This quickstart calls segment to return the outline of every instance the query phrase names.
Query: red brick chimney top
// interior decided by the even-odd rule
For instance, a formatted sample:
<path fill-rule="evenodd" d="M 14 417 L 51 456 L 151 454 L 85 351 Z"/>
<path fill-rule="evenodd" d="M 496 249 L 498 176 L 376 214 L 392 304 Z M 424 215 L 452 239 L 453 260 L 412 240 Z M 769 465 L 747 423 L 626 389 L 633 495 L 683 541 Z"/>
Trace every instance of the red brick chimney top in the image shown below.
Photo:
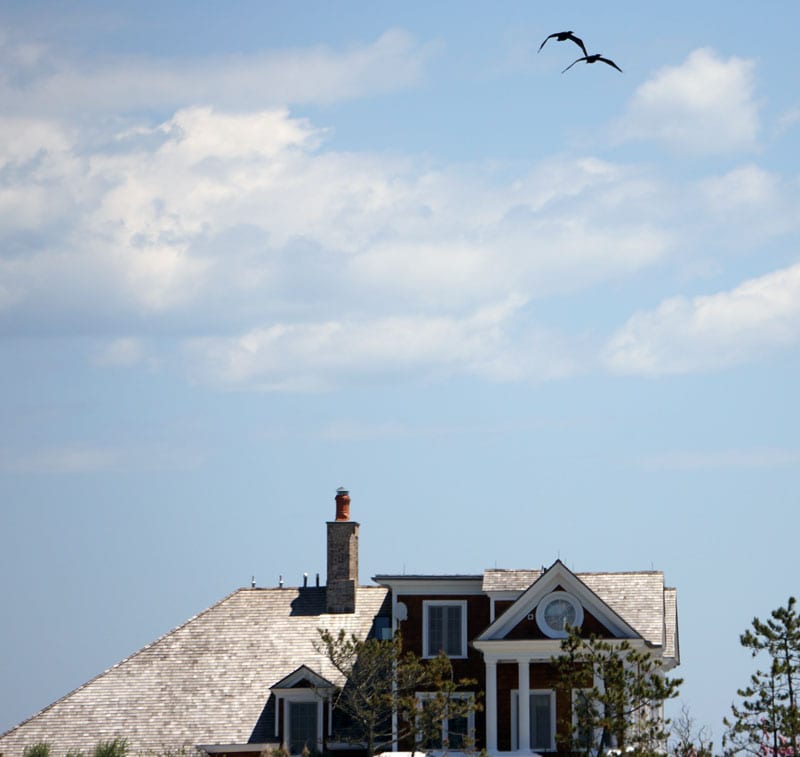
<path fill-rule="evenodd" d="M 336 504 L 336 521 L 350 521 L 350 498 L 348 490 L 344 489 L 343 487 L 339 487 L 335 498 Z"/>

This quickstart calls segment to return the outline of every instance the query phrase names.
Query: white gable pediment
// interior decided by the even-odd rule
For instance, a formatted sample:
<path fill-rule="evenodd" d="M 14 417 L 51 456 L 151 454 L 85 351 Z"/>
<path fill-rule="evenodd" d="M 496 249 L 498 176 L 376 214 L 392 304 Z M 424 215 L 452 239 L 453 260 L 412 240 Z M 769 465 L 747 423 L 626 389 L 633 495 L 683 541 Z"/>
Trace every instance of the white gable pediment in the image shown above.
<path fill-rule="evenodd" d="M 305 665 L 302 665 L 272 686 L 271 690 L 277 693 L 302 687 L 318 689 L 324 689 L 333 688 L 334 684 Z"/>
<path fill-rule="evenodd" d="M 559 560 L 538 576 L 524 592 L 478 637 L 477 641 L 501 641 L 522 621 L 536 611 L 541 601 L 557 590 L 566 592 L 579 602 L 584 611 L 589 613 L 608 629 L 613 638 L 641 638 L 639 633 Z"/>

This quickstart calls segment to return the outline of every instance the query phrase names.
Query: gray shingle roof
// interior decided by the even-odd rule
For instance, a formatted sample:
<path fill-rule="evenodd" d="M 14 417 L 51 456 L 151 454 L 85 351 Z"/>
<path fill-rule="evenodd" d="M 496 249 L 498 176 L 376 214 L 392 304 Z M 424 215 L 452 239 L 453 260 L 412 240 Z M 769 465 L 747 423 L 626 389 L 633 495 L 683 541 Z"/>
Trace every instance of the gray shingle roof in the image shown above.
<path fill-rule="evenodd" d="M 541 576 L 542 570 L 488 569 L 484 571 L 483 583 L 482 587 L 484 592 L 507 591 L 524 591 L 536 580 Z"/>
<path fill-rule="evenodd" d="M 665 656 L 674 658 L 678 663 L 680 660 L 680 653 L 678 637 L 677 590 L 674 588 L 666 588 L 664 594 L 665 616 Z"/>
<path fill-rule="evenodd" d="M 669 614 L 664 612 L 668 591 L 672 592 L 671 601 L 675 607 L 675 595 L 674 590 L 665 590 L 663 573 L 658 570 L 637 572 L 603 573 L 575 573 L 577 577 L 603 601 L 649 642 L 661 646 L 665 643 L 669 622 Z M 543 574 L 540 570 L 494 570 L 484 571 L 483 589 L 488 592 L 507 591 L 523 592 Z M 674 649 L 675 627 L 672 623 L 672 640 Z"/>
<path fill-rule="evenodd" d="M 134 754 L 157 753 L 203 743 L 243 743 L 269 736 L 274 714 L 265 719 L 265 705 L 270 695 L 270 687 L 304 663 L 330 681 L 339 682 L 341 677 L 314 647 L 319 628 L 342 629 L 364 638 L 370 631 L 375 615 L 388 613 L 387 590 L 381 587 L 362 587 L 357 590 L 356 614 L 329 615 L 325 613 L 325 587 L 301 589 L 240 589 L 80 687 L 0 737 L 0 752 L 6 757 L 20 756 L 25 746 L 44 740 L 51 744 L 53 757 L 62 757 L 70 749 L 90 753 L 97 741 L 125 736 Z"/>

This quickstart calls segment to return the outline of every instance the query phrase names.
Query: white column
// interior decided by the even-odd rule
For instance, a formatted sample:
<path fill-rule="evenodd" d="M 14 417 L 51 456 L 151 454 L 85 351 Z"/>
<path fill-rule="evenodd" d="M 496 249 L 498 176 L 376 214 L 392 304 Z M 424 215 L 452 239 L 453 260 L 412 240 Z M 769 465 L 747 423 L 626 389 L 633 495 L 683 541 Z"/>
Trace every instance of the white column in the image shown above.
<path fill-rule="evenodd" d="M 485 665 L 485 710 L 486 732 L 486 749 L 491 756 L 497 753 L 497 665 L 496 660 L 486 660 Z"/>
<path fill-rule="evenodd" d="M 526 658 L 518 660 L 518 675 L 519 679 L 518 692 L 518 748 L 520 752 L 530 752 L 530 660 Z"/>
<path fill-rule="evenodd" d="M 316 733 L 317 748 L 318 752 L 322 753 L 323 747 L 324 734 L 323 727 L 323 700 L 320 698 L 317 704 L 317 735 Z"/>

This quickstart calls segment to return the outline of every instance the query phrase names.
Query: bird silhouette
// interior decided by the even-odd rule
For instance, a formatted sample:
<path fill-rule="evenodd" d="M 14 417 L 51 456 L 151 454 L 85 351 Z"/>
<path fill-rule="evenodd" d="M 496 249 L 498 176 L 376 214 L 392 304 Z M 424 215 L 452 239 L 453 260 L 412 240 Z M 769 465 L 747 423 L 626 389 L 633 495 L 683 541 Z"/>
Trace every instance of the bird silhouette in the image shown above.
<path fill-rule="evenodd" d="M 538 51 L 539 53 L 549 39 L 555 38 L 558 41 L 564 42 L 562 41 L 570 40 L 579 46 L 585 55 L 589 55 L 582 40 L 574 35 L 572 31 L 565 31 L 561 32 L 550 34 L 541 44 Z"/>
<path fill-rule="evenodd" d="M 586 55 L 577 59 L 563 70 L 562 73 L 564 73 L 577 63 L 581 61 L 585 61 L 588 64 L 594 63 L 600 61 L 605 63 L 622 72 L 622 69 L 610 59 L 603 57 L 599 54 L 594 54 L 590 55 Z"/>

